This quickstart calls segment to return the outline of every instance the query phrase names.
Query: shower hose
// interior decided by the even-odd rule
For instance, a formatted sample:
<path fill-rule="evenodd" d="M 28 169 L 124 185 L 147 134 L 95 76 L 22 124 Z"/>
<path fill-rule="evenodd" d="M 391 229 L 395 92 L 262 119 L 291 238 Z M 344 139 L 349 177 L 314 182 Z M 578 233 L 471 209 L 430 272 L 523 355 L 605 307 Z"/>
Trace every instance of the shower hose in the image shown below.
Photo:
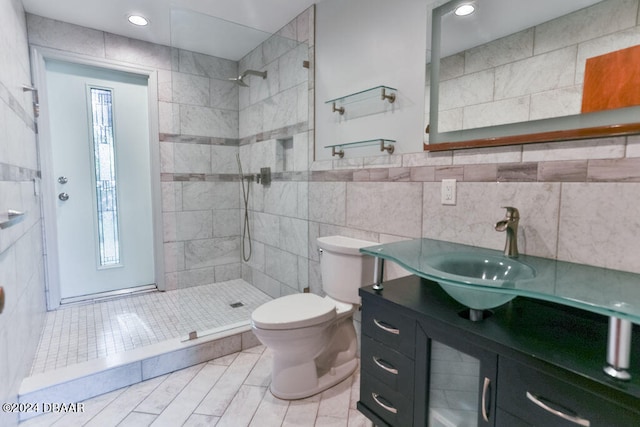
<path fill-rule="evenodd" d="M 240 182 L 242 190 L 244 203 L 244 217 L 242 239 L 242 257 L 245 262 L 249 261 L 251 257 L 252 246 L 251 245 L 251 237 L 249 225 L 248 202 L 249 198 L 250 184 L 250 177 L 246 177 L 247 182 L 246 191 L 244 186 L 245 178 L 243 174 L 239 153 L 237 156 L 237 160 L 240 177 Z M 248 251 L 245 243 L 248 239 Z"/>

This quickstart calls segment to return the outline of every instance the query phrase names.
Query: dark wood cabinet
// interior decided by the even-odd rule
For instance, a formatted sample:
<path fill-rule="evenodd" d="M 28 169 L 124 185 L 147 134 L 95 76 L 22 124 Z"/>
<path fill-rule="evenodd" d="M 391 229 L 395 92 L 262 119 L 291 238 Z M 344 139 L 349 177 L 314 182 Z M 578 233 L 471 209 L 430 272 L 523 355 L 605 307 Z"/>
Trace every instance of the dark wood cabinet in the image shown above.
<path fill-rule="evenodd" d="M 500 427 L 547 426 L 631 427 L 640 425 L 640 360 L 631 369 L 632 381 L 624 382 L 611 379 L 602 372 L 607 328 L 607 318 L 553 304 L 518 298 L 492 311 L 489 317 L 479 322 L 471 322 L 465 315 L 465 309 L 443 292 L 437 284 L 414 276 L 384 283 L 383 291 L 375 291 L 370 287 L 362 289 L 361 391 L 358 409 L 379 426 L 496 426 Z M 635 333 L 632 354 L 640 354 L 640 343 Z"/>

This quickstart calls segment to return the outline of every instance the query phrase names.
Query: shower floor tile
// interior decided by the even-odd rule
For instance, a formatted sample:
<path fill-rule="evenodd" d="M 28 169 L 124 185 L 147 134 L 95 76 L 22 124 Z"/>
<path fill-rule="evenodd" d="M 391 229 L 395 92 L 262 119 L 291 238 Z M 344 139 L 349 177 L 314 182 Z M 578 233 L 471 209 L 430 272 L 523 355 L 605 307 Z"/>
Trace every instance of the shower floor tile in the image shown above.
<path fill-rule="evenodd" d="M 204 331 L 248 320 L 252 311 L 272 298 L 241 279 L 165 292 L 154 292 L 86 304 L 69 306 L 47 313 L 45 323 L 31 373 L 33 375 L 130 350 L 170 339 L 188 335 L 192 331 Z"/>

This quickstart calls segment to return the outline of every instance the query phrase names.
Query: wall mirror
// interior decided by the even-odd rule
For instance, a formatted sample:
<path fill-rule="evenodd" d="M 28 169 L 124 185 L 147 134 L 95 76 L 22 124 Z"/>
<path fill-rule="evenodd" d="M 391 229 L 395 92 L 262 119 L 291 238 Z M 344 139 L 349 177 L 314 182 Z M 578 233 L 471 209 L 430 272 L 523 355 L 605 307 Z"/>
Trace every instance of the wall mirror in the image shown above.
<path fill-rule="evenodd" d="M 467 16 L 457 16 L 454 9 L 470 0 L 454 0 L 434 9 L 432 13 L 431 58 L 427 58 L 426 109 L 428 119 L 424 149 L 430 151 L 555 141 L 640 133 L 640 0 L 538 0 L 528 3 L 509 0 L 475 0 L 475 12 Z"/>

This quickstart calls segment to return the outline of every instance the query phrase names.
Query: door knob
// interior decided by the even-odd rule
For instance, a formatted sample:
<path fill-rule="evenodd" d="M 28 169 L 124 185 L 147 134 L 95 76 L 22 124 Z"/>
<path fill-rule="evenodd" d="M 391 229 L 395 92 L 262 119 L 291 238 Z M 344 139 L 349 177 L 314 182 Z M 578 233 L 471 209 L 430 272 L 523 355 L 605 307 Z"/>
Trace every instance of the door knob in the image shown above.
<path fill-rule="evenodd" d="M 62 201 L 67 201 L 69 199 L 69 195 L 67 193 L 63 192 L 58 195 L 58 198 Z"/>

